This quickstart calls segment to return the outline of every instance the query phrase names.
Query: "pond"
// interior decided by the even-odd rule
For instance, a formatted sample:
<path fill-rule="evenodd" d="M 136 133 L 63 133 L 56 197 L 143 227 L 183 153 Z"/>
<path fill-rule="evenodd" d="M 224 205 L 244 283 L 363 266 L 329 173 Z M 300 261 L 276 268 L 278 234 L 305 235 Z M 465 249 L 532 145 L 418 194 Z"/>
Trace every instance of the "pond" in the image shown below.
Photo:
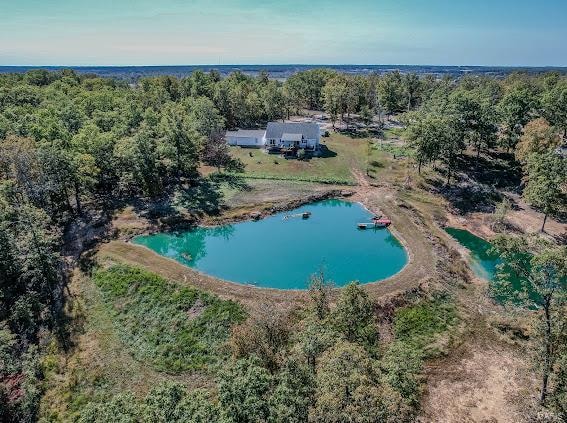
<path fill-rule="evenodd" d="M 477 236 L 466 230 L 448 227 L 444 230 L 463 246 L 468 249 L 470 253 L 469 258 L 469 263 L 475 275 L 490 282 L 496 279 L 498 268 L 502 261 L 497 254 L 490 252 L 492 245 L 487 241 Z M 518 291 L 522 285 L 522 279 L 516 276 L 510 269 L 505 266 L 504 271 L 510 274 L 508 280 L 510 287 L 513 291 Z M 507 296 L 499 295 L 495 298 L 500 301 L 508 300 Z M 529 295 L 531 299 L 537 298 L 530 291 Z"/>
<path fill-rule="evenodd" d="M 359 230 L 356 225 L 360 222 L 369 222 L 373 215 L 360 204 L 337 200 L 326 200 L 274 215 L 258 221 L 249 221 L 209 228 L 201 227 L 181 233 L 162 233 L 135 237 L 132 242 L 148 247 L 159 254 L 176 260 L 209 275 L 239 283 L 281 289 L 307 289 L 311 275 L 323 270 L 326 278 L 338 286 L 343 286 L 354 280 L 364 283 L 385 279 L 399 272 L 407 262 L 407 254 L 400 242 L 386 229 Z M 307 220 L 298 215 L 304 212 L 312 212 Z"/>

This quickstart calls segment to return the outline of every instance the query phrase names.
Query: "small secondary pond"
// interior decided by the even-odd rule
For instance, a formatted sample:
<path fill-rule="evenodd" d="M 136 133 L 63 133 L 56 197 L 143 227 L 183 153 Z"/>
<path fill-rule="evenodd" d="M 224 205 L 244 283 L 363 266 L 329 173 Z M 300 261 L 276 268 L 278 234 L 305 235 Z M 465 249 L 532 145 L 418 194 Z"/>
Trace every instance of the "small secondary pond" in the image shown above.
<path fill-rule="evenodd" d="M 498 265 L 502 264 L 502 261 L 497 254 L 491 252 L 492 245 L 487 241 L 477 236 L 466 230 L 448 227 L 444 230 L 462 245 L 470 251 L 470 258 L 469 263 L 475 275 L 490 282 L 496 279 L 498 269 Z M 509 278 L 510 288 L 517 291 L 522 287 L 522 279 L 516 276 L 510 269 L 505 267 L 504 271 L 510 274 Z M 501 295 L 496 297 L 497 300 L 502 301 L 508 299 Z M 530 298 L 535 298 L 535 294 L 530 293 Z"/>
<path fill-rule="evenodd" d="M 136 237 L 132 242 L 148 247 L 159 254 L 176 260 L 209 275 L 234 282 L 281 289 L 307 289 L 311 275 L 323 269 L 326 278 L 333 281 L 335 285 L 342 286 L 353 280 L 366 283 L 385 279 L 399 272 L 407 262 L 407 254 L 400 242 L 386 229 L 359 230 L 356 226 L 358 222 L 369 222 L 372 215 L 359 204 L 336 200 L 329 200 L 307 205 L 291 211 L 276 214 L 256 222 L 251 221 L 209 228 L 200 227 L 190 231 L 178 233 L 161 233 Z M 310 218 L 304 220 L 301 216 L 285 217 L 299 214 L 303 212 L 311 212 Z"/>

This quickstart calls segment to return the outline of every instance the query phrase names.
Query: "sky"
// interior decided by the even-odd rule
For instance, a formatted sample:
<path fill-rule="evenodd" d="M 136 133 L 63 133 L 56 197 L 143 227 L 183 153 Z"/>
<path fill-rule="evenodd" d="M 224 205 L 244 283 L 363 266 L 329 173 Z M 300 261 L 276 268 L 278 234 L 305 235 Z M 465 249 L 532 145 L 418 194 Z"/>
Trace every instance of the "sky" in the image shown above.
<path fill-rule="evenodd" d="M 0 0 L 0 65 L 129 65 L 256 64 L 394 64 L 524 66 L 567 66 L 567 0 L 250 0 Z"/>

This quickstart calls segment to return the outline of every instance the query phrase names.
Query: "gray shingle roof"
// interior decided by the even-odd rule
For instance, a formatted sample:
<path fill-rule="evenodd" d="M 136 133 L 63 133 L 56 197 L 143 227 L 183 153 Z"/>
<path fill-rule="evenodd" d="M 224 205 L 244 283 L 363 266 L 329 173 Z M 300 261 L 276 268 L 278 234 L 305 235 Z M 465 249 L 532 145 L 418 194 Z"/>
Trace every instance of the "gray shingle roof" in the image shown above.
<path fill-rule="evenodd" d="M 284 133 L 281 138 L 283 139 L 281 140 L 292 141 L 301 141 L 303 137 L 304 136 L 300 133 L 291 133 L 293 134 L 288 133 Z"/>
<path fill-rule="evenodd" d="M 319 139 L 320 135 L 320 129 L 317 123 L 297 123 L 293 122 L 289 123 L 271 122 L 267 125 L 266 136 L 267 139 L 281 139 L 283 134 L 301 134 L 306 139 Z"/>
<path fill-rule="evenodd" d="M 253 138 L 257 138 L 262 139 L 264 135 L 265 131 L 263 130 L 245 130 L 239 129 L 236 131 L 226 131 L 225 137 L 238 137 Z"/>

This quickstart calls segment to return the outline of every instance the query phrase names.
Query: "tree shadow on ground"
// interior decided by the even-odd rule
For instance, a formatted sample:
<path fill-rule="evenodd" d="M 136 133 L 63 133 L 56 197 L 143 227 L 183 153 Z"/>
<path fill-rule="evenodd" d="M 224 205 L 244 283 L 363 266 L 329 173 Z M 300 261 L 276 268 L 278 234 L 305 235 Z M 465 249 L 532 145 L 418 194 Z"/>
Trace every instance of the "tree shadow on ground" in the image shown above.
<path fill-rule="evenodd" d="M 345 129 L 337 130 L 338 133 L 342 134 L 354 139 L 363 139 L 368 138 L 370 134 L 367 130 L 362 130 L 355 128 L 348 128 L 350 129 Z"/>
<path fill-rule="evenodd" d="M 497 203 L 503 200 L 500 190 L 518 191 L 521 185 L 521 167 L 511 154 L 492 152 L 478 156 L 474 154 L 465 154 L 459 157 L 455 165 L 455 171 L 450 184 L 446 185 L 446 178 L 426 178 L 427 183 L 439 194 L 445 198 L 458 213 L 463 214 L 471 212 L 479 212 L 492 213 Z M 447 176 L 447 168 L 438 170 L 441 175 Z"/>
<path fill-rule="evenodd" d="M 319 157 L 324 158 L 336 157 L 337 155 L 337 153 L 336 152 L 329 149 L 327 145 L 322 144 L 321 143 L 320 148 L 321 153 Z"/>
<path fill-rule="evenodd" d="M 226 184 L 228 187 L 238 189 L 244 191 L 249 191 L 253 188 L 249 184 L 246 179 L 241 176 L 233 174 L 223 173 L 215 173 L 211 175 L 210 174 L 209 178 L 213 183 L 218 184 Z"/>
<path fill-rule="evenodd" d="M 522 174 L 520 165 L 511 154 L 492 152 L 490 154 L 477 156 L 475 155 L 463 155 L 457 163 L 457 170 L 466 175 L 467 178 L 474 182 L 500 188 L 516 190 L 520 185 Z"/>
<path fill-rule="evenodd" d="M 198 183 L 193 186 L 185 187 L 179 190 L 176 200 L 176 205 L 183 207 L 190 213 L 200 215 L 218 215 L 222 209 L 222 203 L 223 195 L 220 188 L 221 183 L 214 180 L 214 178 L 203 178 Z"/>

